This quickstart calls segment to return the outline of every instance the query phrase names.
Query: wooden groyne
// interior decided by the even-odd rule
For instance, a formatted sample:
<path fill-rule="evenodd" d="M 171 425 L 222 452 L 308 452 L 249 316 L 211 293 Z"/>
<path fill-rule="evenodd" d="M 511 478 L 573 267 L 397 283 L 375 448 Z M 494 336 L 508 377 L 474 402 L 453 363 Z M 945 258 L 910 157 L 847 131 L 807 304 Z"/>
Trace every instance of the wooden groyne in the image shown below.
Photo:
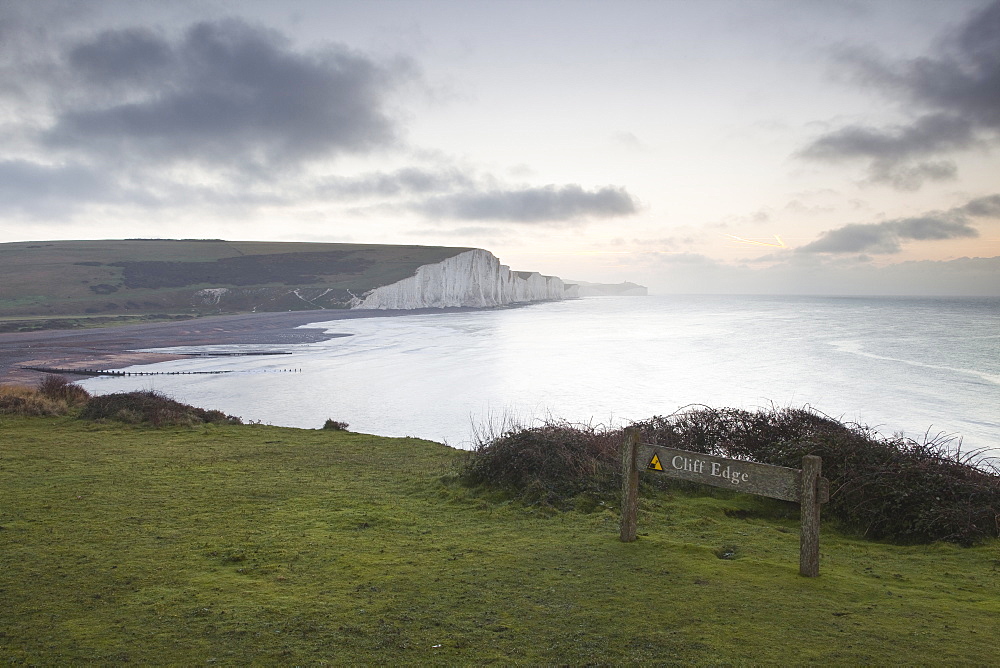
<path fill-rule="evenodd" d="M 93 376 L 142 376 L 165 375 L 194 375 L 217 374 L 231 373 L 233 370 L 199 371 L 185 371 L 145 372 L 91 369 L 76 369 L 51 367 L 19 366 L 18 368 L 22 370 L 28 370 L 45 373 L 82 375 Z"/>
<path fill-rule="evenodd" d="M 253 356 L 276 355 L 289 355 L 293 353 L 286 351 L 249 351 L 227 352 L 217 352 L 208 351 L 204 352 L 174 353 L 178 355 L 197 357 L 217 357 L 240 356 Z"/>
<path fill-rule="evenodd" d="M 65 368 L 45 366 L 22 366 L 18 369 L 55 374 L 66 374 L 92 376 L 145 376 L 168 375 L 198 375 L 231 373 L 235 370 L 191 371 L 127 371 L 86 368 Z M 222 352 L 203 351 L 205 352 L 173 353 L 179 356 L 190 357 L 224 357 L 243 356 L 288 355 L 293 353 L 286 351 L 244 351 Z M 281 370 L 268 370 L 272 372 L 300 372 L 302 369 L 283 369 Z"/>

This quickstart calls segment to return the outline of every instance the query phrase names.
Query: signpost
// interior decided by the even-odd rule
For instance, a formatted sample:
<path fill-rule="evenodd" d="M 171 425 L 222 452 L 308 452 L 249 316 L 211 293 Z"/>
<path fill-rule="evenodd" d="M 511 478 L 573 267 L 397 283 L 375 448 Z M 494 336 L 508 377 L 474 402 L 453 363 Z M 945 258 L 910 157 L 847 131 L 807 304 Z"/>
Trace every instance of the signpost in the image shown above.
<path fill-rule="evenodd" d="M 819 574 L 819 536 L 821 504 L 829 501 L 829 481 L 821 477 L 821 458 L 813 455 L 803 457 L 801 470 L 720 457 L 639 442 L 637 430 L 629 429 L 623 453 L 623 503 L 621 525 L 621 541 L 630 543 L 637 538 L 638 476 L 640 468 L 670 477 L 767 497 L 798 502 L 801 510 L 800 555 L 800 575 L 816 578 Z"/>

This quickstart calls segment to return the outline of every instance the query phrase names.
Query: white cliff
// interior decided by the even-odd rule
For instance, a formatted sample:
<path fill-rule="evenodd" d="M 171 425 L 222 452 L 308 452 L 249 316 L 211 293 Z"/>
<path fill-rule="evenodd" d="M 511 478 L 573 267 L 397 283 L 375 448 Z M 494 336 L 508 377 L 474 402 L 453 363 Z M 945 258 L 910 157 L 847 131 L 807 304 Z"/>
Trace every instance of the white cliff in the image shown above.
<path fill-rule="evenodd" d="M 579 294 L 575 285 L 566 285 L 557 277 L 544 276 L 536 272 L 513 272 L 489 251 L 479 249 L 464 252 L 437 263 L 420 266 L 412 276 L 394 283 L 371 290 L 355 301 L 353 308 L 364 309 L 401 309 L 460 307 L 492 307 L 518 303 L 575 298 Z"/>

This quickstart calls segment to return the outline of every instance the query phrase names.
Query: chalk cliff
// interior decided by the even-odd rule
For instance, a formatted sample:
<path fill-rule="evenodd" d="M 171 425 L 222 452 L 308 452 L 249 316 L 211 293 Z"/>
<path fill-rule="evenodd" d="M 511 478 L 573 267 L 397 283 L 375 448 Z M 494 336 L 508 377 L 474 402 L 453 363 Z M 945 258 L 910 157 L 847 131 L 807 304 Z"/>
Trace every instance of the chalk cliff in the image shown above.
<path fill-rule="evenodd" d="M 513 272 L 489 251 L 479 249 L 463 252 L 439 262 L 418 267 L 414 275 L 394 283 L 373 289 L 355 300 L 351 308 L 364 309 L 402 309 L 461 307 L 492 307 L 518 303 L 574 298 L 578 296 L 577 286 L 564 284 L 558 277 L 544 276 L 536 272 Z"/>

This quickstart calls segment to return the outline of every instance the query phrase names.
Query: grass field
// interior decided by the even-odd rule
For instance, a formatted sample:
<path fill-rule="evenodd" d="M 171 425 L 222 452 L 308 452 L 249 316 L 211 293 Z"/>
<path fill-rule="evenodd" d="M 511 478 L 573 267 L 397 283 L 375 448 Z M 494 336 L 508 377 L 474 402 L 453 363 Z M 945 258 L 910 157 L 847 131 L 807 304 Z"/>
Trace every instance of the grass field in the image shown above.
<path fill-rule="evenodd" d="M 118 664 L 384 664 L 805 663 L 996 664 L 996 620 L 1000 618 L 1000 549 L 996 541 L 968 550 L 948 544 L 897 546 L 858 540 L 824 524 L 820 578 L 799 577 L 796 507 L 721 491 L 659 493 L 641 500 L 638 543 L 619 543 L 616 507 L 568 512 L 518 505 L 459 486 L 453 472 L 462 453 L 422 440 L 384 438 L 337 431 L 230 425 L 157 429 L 80 421 L 71 417 L 0 417 L 0 662 L 17 665 Z"/>

